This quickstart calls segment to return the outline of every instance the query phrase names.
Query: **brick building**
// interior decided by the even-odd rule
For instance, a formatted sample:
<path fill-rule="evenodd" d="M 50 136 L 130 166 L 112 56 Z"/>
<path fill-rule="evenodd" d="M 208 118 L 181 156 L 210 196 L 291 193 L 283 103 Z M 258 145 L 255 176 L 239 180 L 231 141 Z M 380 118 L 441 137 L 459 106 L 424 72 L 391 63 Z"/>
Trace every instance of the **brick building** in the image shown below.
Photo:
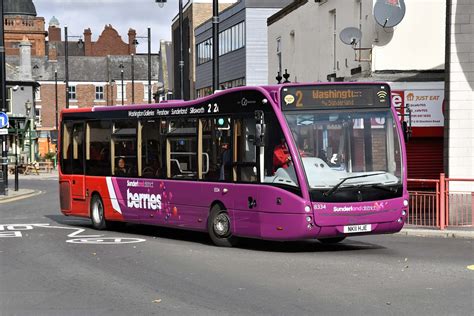
<path fill-rule="evenodd" d="M 45 30 L 45 23 L 44 18 L 36 16 L 36 10 L 32 1 L 30 0 L 4 0 L 4 6 L 5 15 L 4 26 L 5 51 L 6 55 L 19 55 L 19 45 L 26 35 L 32 46 L 31 49 L 31 54 L 34 56 L 45 56 L 45 41 L 47 34 Z"/>
<path fill-rule="evenodd" d="M 83 35 L 84 39 L 82 43 L 77 41 L 69 41 L 68 45 L 69 83 L 69 108 L 120 105 L 148 103 L 148 55 L 144 54 L 133 55 L 136 48 L 134 42 L 136 38 L 136 30 L 130 29 L 128 33 L 128 41 L 124 42 L 116 30 L 110 25 L 106 25 L 103 31 L 96 42 L 91 41 L 91 29 L 86 29 Z M 40 133 L 40 152 L 43 153 L 47 146 L 41 146 L 41 139 L 47 138 L 54 142 L 56 126 L 56 92 L 57 94 L 59 111 L 64 107 L 66 102 L 64 41 L 61 37 L 62 32 L 57 19 L 52 19 L 49 26 L 50 39 L 47 44 L 48 50 L 48 58 L 38 59 L 33 59 L 33 76 L 38 79 L 41 86 L 36 95 L 36 109 L 38 129 Z M 158 54 L 151 54 L 151 92 L 155 93 L 159 87 L 158 80 L 159 63 Z M 54 78 L 57 74 L 57 86 Z"/>
<path fill-rule="evenodd" d="M 79 42 L 76 37 L 68 41 L 69 89 L 69 104 L 71 108 L 77 107 L 106 106 L 126 104 L 142 104 L 154 100 L 148 89 L 149 56 L 145 54 L 136 55 L 137 33 L 133 28 L 129 30 L 126 42 L 109 23 L 104 29 L 96 41 L 92 41 L 92 32 L 90 28 L 85 29 Z M 36 17 L 36 10 L 31 0 L 7 0 L 5 23 L 6 27 L 7 63 L 11 69 L 18 68 L 21 60 L 19 46 L 21 41 L 29 41 L 31 45 L 31 61 L 32 79 L 40 84 L 36 91 L 33 103 L 35 112 L 39 149 L 36 156 L 42 156 L 49 151 L 54 151 L 54 145 L 57 135 L 56 113 L 66 106 L 65 66 L 65 42 L 62 36 L 64 32 L 57 18 L 53 17 L 49 23 L 46 33 L 43 18 Z M 159 73 L 159 53 L 150 54 L 151 94 L 155 93 L 161 86 L 158 81 Z M 21 34 L 21 40 L 17 40 Z"/>

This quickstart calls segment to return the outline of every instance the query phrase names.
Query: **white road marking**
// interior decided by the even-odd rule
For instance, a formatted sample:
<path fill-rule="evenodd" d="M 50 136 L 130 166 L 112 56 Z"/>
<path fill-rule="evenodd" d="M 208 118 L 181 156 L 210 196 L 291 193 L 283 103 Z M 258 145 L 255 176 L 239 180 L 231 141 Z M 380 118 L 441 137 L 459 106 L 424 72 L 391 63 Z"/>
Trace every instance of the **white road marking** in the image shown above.
<path fill-rule="evenodd" d="M 67 243 L 86 244 L 122 244 L 137 243 L 147 241 L 144 239 L 139 238 L 119 237 L 106 237 L 102 234 L 103 235 L 80 235 L 87 230 L 83 228 L 71 227 L 57 226 L 53 226 L 48 223 L 35 223 L 25 224 L 22 223 L 18 224 L 0 224 L 0 238 L 23 237 L 22 232 L 23 231 L 33 230 L 35 227 L 42 228 L 60 229 L 69 230 L 73 230 L 75 231 L 67 235 L 67 237 L 80 237 L 77 238 L 66 240 Z"/>
<path fill-rule="evenodd" d="M 84 244 L 126 244 L 143 242 L 147 241 L 145 239 L 137 238 L 133 238 L 113 237 L 108 237 L 104 238 L 81 238 L 66 240 L 67 243 Z"/>

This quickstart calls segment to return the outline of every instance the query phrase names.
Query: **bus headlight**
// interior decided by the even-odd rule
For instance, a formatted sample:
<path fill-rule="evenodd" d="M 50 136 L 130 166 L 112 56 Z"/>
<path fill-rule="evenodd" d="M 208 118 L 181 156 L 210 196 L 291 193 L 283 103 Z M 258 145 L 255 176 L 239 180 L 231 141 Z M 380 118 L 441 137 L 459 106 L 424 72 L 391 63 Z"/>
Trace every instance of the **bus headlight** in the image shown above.
<path fill-rule="evenodd" d="M 305 212 L 309 213 L 311 211 L 311 207 L 309 206 L 305 206 L 304 211 L 305 209 Z"/>
<path fill-rule="evenodd" d="M 401 219 L 400 217 L 397 221 L 398 223 L 402 223 L 403 221 L 402 217 Z"/>
<path fill-rule="evenodd" d="M 402 216 L 406 216 L 406 214 L 407 214 L 405 210 L 402 211 Z"/>
<path fill-rule="evenodd" d="M 312 217 L 311 216 L 307 216 L 306 219 L 307 222 L 311 222 L 312 221 Z"/>
<path fill-rule="evenodd" d="M 409 201 L 405 199 L 403 202 L 403 204 L 406 208 L 409 204 Z"/>

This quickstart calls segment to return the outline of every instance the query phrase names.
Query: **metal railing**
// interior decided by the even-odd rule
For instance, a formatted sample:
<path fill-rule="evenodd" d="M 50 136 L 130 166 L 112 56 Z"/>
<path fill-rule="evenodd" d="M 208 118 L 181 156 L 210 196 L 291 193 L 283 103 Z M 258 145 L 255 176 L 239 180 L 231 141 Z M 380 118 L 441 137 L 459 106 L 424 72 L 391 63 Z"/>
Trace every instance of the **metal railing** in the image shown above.
<path fill-rule="evenodd" d="M 448 227 L 474 227 L 474 179 L 452 178 L 446 178 L 444 174 L 440 174 L 440 179 L 408 179 L 409 187 L 413 187 L 409 191 L 410 197 L 408 214 L 406 223 L 410 225 L 436 227 L 442 230 Z"/>

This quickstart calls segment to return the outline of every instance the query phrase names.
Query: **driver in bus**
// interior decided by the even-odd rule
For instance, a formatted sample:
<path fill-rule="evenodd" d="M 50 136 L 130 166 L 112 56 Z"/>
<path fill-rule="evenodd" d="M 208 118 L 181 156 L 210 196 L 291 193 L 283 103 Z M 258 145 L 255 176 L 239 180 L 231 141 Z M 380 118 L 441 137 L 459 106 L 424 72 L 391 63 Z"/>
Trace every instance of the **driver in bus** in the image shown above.
<path fill-rule="evenodd" d="M 285 139 L 283 138 L 280 139 L 280 144 L 279 144 L 274 148 L 273 155 L 273 172 L 280 168 L 284 168 L 285 169 L 289 167 L 291 160 L 291 158 Z"/>

